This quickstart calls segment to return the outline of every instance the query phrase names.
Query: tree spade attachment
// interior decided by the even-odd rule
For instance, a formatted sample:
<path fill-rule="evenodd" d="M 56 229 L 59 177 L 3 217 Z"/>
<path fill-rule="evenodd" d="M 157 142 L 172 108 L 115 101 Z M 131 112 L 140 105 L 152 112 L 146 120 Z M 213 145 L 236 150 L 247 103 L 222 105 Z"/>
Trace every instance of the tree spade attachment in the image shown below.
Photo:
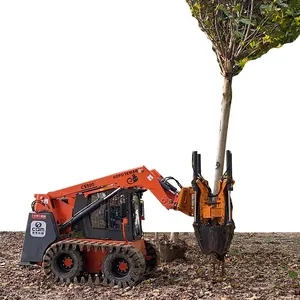
<path fill-rule="evenodd" d="M 234 182 L 232 178 L 232 153 L 227 149 L 226 154 L 227 169 L 218 183 L 218 191 L 216 195 L 212 193 L 207 181 L 201 176 L 201 156 L 195 150 L 192 157 L 192 162 L 194 174 L 192 184 L 193 188 L 195 191 L 195 205 L 194 222 L 193 224 L 195 235 L 201 250 L 205 254 L 215 254 L 219 260 L 223 260 L 228 251 L 234 234 L 235 226 L 232 216 L 232 209 L 231 192 L 233 189 Z"/>

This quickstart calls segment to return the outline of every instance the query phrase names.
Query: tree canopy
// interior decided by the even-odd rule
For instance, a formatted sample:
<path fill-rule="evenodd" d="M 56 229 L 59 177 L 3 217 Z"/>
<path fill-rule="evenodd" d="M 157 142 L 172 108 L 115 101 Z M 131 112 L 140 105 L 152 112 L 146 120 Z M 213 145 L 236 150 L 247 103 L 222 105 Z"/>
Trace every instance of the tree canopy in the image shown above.
<path fill-rule="evenodd" d="M 239 74 L 248 61 L 258 58 L 273 48 L 278 48 L 287 43 L 294 42 L 300 33 L 300 0 L 186 0 L 192 12 L 192 16 L 196 18 L 200 28 L 212 42 L 223 77 L 231 77 Z"/>

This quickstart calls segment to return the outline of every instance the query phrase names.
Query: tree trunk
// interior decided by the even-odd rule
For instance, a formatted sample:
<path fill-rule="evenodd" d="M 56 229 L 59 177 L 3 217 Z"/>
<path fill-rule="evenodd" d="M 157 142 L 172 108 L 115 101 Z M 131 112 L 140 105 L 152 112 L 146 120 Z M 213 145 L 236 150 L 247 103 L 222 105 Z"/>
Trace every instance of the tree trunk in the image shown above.
<path fill-rule="evenodd" d="M 170 239 L 172 242 L 177 243 L 179 238 L 179 233 L 177 232 L 171 232 Z"/>
<path fill-rule="evenodd" d="M 218 182 L 223 174 L 226 145 L 227 136 L 229 121 L 230 111 L 232 99 L 232 64 L 229 62 L 227 62 L 226 69 L 229 71 L 225 74 L 224 79 L 223 92 L 221 113 L 219 133 L 218 146 L 217 150 L 216 165 L 213 194 L 218 194 Z"/>

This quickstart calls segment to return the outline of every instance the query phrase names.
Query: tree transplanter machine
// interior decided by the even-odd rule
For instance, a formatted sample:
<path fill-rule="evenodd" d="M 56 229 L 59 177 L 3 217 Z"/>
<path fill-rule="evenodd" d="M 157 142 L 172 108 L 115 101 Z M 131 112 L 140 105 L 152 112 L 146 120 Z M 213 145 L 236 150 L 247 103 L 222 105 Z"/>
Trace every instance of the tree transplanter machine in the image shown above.
<path fill-rule="evenodd" d="M 32 204 L 32 210 L 29 214 L 21 258 L 21 264 L 26 265 L 36 264 L 41 266 L 47 276 L 61 282 L 91 282 L 98 283 L 103 282 L 112 286 L 117 285 L 121 287 L 132 286 L 142 280 L 144 276 L 156 268 L 158 261 L 157 250 L 148 240 L 144 239 L 141 223 L 144 218 L 144 203 L 142 199 L 143 193 L 149 190 L 165 208 L 179 211 L 194 218 L 193 224 L 195 235 L 201 250 L 205 254 L 214 254 L 219 260 L 223 260 L 229 248 L 233 237 L 235 226 L 232 217 L 231 193 L 234 182 L 232 178 L 232 158 L 231 151 L 226 152 L 227 169 L 219 182 L 219 190 L 217 194 L 213 195 L 208 183 L 201 175 L 201 155 L 194 151 L 192 157 L 193 179 L 190 187 L 182 187 L 180 183 L 172 177 L 164 177 L 155 170 L 149 170 L 144 166 L 114 174 L 55 191 L 44 194 L 35 194 L 35 199 Z M 178 187 L 170 183 L 172 179 Z"/>

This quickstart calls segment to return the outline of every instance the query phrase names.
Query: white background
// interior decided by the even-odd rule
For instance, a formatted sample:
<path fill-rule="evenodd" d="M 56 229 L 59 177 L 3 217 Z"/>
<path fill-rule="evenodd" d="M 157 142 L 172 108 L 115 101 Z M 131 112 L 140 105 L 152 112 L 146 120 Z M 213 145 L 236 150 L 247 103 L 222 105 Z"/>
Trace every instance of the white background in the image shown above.
<path fill-rule="evenodd" d="M 202 174 L 212 183 L 214 171 L 222 88 L 222 79 L 210 42 L 200 30 L 184 0 L 46 1 L 10 1 L 0 3 L 0 169 L 0 230 L 25 230 L 28 214 L 34 193 L 44 193 L 143 165 L 150 169 L 155 168 L 164 176 L 174 175 L 184 185 L 190 185 L 192 177 L 191 152 L 197 149 L 202 155 Z M 249 62 L 241 74 L 234 79 L 234 91 L 227 147 L 233 154 L 233 173 L 236 183 L 233 195 L 236 231 L 299 231 L 299 213 L 300 209 L 299 188 L 300 153 L 299 138 L 299 95 L 300 39 L 294 43 L 271 51 L 257 61 Z M 192 231 L 192 218 L 175 211 L 167 211 L 148 191 L 144 197 L 146 204 L 145 231 Z"/>

